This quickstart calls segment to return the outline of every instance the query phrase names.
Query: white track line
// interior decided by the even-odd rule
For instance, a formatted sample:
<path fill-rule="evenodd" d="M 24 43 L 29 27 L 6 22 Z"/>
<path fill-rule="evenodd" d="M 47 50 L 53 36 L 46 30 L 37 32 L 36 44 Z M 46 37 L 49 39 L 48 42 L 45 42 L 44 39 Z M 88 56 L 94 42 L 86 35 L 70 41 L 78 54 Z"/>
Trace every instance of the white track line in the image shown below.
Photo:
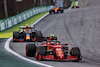
<path fill-rule="evenodd" d="M 47 64 L 46 64 L 35 61 L 27 58 L 17 53 L 11 49 L 10 48 L 9 46 L 10 42 L 13 38 L 14 37 L 9 38 L 5 43 L 5 49 L 9 52 L 22 59 L 30 62 L 36 64 L 47 67 L 55 67 Z M 49 15 L 49 13 L 45 15 L 38 20 L 34 23 L 31 25 L 35 25 L 36 24 L 41 20 L 48 15 Z"/>

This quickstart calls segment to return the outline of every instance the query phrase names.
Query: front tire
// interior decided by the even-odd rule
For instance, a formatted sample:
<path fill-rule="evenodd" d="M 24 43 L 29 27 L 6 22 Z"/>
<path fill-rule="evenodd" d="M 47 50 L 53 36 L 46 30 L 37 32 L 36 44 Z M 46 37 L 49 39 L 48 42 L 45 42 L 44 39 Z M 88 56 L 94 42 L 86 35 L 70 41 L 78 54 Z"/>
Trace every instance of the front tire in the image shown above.
<path fill-rule="evenodd" d="M 35 44 L 27 44 L 26 47 L 26 56 L 34 57 L 36 52 L 36 48 Z"/>
<path fill-rule="evenodd" d="M 79 48 L 77 47 L 73 47 L 70 52 L 71 55 L 74 56 L 80 57 L 80 59 L 72 61 L 75 62 L 79 62 L 79 60 L 82 60 L 81 56 L 81 52 Z"/>
<path fill-rule="evenodd" d="M 81 56 L 81 52 L 79 48 L 77 47 L 73 47 L 70 52 L 71 55 L 74 56 L 80 57 Z"/>

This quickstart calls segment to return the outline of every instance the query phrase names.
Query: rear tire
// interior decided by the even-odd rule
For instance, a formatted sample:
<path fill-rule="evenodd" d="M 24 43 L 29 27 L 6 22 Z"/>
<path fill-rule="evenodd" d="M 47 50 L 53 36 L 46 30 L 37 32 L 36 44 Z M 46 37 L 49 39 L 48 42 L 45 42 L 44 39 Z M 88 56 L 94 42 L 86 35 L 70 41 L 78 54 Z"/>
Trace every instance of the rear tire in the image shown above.
<path fill-rule="evenodd" d="M 37 36 L 37 40 L 38 42 L 42 42 L 43 40 L 43 36 L 41 31 L 38 31 L 36 32 Z"/>
<path fill-rule="evenodd" d="M 13 42 L 15 42 L 14 38 L 19 39 L 19 32 L 13 32 Z"/>
<path fill-rule="evenodd" d="M 49 14 L 51 14 L 51 11 L 49 11 Z"/>
<path fill-rule="evenodd" d="M 36 48 L 35 44 L 27 44 L 26 47 L 26 56 L 34 57 L 36 52 Z"/>
<path fill-rule="evenodd" d="M 61 10 L 61 14 L 62 13 L 65 11 Z"/>

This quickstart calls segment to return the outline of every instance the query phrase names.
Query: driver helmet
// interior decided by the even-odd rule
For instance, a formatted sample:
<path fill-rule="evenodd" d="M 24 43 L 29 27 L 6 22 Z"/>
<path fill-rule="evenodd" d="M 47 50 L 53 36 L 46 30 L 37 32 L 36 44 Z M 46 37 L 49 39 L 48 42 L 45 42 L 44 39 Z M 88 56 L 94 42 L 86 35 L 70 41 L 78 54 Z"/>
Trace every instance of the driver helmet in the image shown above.
<path fill-rule="evenodd" d="M 57 5 L 54 6 L 57 7 Z"/>
<path fill-rule="evenodd" d="M 30 28 L 28 24 L 26 24 L 25 30 L 26 32 L 30 32 Z"/>
<path fill-rule="evenodd" d="M 26 28 L 30 27 L 28 26 L 30 25 L 26 24 Z"/>
<path fill-rule="evenodd" d="M 50 35 L 50 37 L 54 37 L 56 35 L 51 34 L 53 35 Z"/>

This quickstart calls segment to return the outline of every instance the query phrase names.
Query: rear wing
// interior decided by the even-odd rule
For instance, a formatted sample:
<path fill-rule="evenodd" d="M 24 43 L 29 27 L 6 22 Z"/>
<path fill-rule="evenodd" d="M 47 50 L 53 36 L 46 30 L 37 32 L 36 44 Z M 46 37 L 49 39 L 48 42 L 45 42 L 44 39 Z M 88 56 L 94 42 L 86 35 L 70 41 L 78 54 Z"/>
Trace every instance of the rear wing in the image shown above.
<path fill-rule="evenodd" d="M 25 26 L 20 26 L 19 28 L 21 29 L 25 29 L 27 27 Z M 34 24 L 33 26 L 29 26 L 30 28 L 35 29 L 35 28 Z"/>
<path fill-rule="evenodd" d="M 18 28 L 22 29 L 25 29 L 26 26 L 21 26 Z"/>
<path fill-rule="evenodd" d="M 51 37 L 43 37 L 44 39 L 44 41 L 50 41 L 57 40 L 57 37 L 49 38 Z"/>

